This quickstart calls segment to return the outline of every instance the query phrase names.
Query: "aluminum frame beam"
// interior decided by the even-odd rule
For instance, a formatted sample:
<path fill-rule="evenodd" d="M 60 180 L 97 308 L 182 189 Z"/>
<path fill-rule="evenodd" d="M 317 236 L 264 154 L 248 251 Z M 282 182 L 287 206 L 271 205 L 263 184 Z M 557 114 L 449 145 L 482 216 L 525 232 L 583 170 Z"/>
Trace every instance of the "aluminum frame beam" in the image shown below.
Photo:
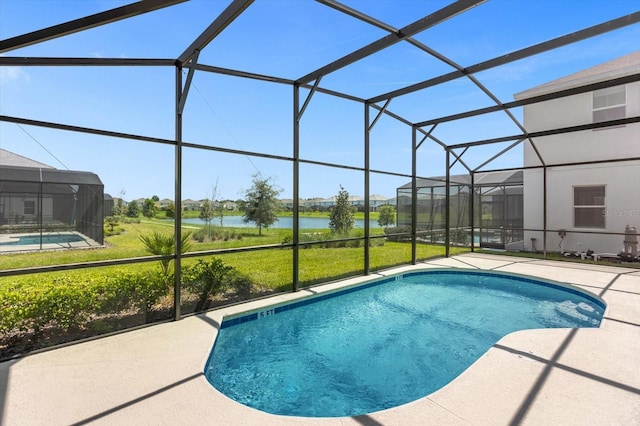
<path fill-rule="evenodd" d="M 183 64 L 187 62 L 195 55 L 196 51 L 200 51 L 205 47 L 237 18 L 247 8 L 252 4 L 254 0 L 234 0 L 200 35 L 177 59 L 178 64 Z"/>
<path fill-rule="evenodd" d="M 384 30 L 393 33 L 397 32 L 397 29 L 381 21 L 375 19 L 346 6 L 341 4 L 334 0 L 316 0 L 319 2 L 348 15 Z M 527 132 L 523 124 L 512 114 L 510 110 L 502 107 L 502 102 L 493 93 L 471 74 L 465 74 L 470 81 L 474 84 L 492 100 L 497 105 L 497 109 L 504 111 L 509 118 L 525 135 Z M 464 68 L 452 60 L 409 36 L 406 41 L 435 58 L 457 70 L 464 73 Z M 384 105 L 383 109 L 378 117 L 383 113 L 390 101 L 394 98 L 389 98 Z M 454 153 L 456 157 L 454 164 L 459 160 L 464 165 L 461 158 L 464 153 L 458 156 Z M 529 140 L 536 151 L 533 141 Z M 469 167 L 465 166 L 470 172 Z M 541 162 L 545 162 L 540 158 Z"/>
<path fill-rule="evenodd" d="M 472 170 L 473 173 L 482 172 L 480 169 L 486 165 L 490 163 L 505 153 L 509 151 L 524 141 L 524 139 L 520 139 L 518 140 L 502 150 Z M 544 166 L 544 161 L 543 164 Z"/>
<path fill-rule="evenodd" d="M 313 96 L 316 91 L 321 80 L 320 76 L 314 83 L 303 104 L 298 113 L 296 120 L 300 121 Z"/>
<path fill-rule="evenodd" d="M 482 62 L 463 69 L 454 71 L 443 75 L 368 99 L 369 102 L 374 103 L 380 102 L 390 98 L 397 97 L 440 84 L 457 79 L 469 74 L 473 74 L 493 68 L 564 46 L 640 22 L 640 12 L 636 12 L 631 14 L 600 24 L 519 50 Z"/>
<path fill-rule="evenodd" d="M 141 1 L 88 16 L 25 34 L 0 41 L 0 53 L 1 53 L 25 47 L 60 37 L 89 29 L 159 9 L 181 3 L 187 0 L 143 0 Z"/>
<path fill-rule="evenodd" d="M 464 12 L 487 0 L 459 0 L 413 23 L 406 26 L 394 33 L 390 34 L 359 49 L 296 80 L 297 84 L 306 84 L 319 78 L 360 60 L 395 44 L 403 40 L 438 24 L 454 16 Z M 378 101 L 374 101 L 370 103 L 375 103 Z"/>
<path fill-rule="evenodd" d="M 527 134 L 514 135 L 496 138 L 451 145 L 448 146 L 449 149 L 465 148 L 471 146 L 477 146 L 523 139 L 533 138 L 573 132 L 625 125 L 640 122 L 640 116 L 624 118 L 623 119 L 613 120 L 602 122 L 567 127 L 541 131 L 531 132 Z"/>
<path fill-rule="evenodd" d="M 550 100 L 593 91 L 616 86 L 640 81 L 640 73 L 636 73 L 627 76 L 621 77 L 555 92 L 514 101 L 502 104 L 478 109 L 441 117 L 417 123 L 414 125 L 420 127 L 467 118 L 500 111 L 504 109 L 510 109 Z"/>
<path fill-rule="evenodd" d="M 193 79 L 195 72 L 195 68 L 190 68 L 187 74 L 187 77 L 181 92 L 179 94 L 178 104 L 177 109 L 178 115 L 182 115 L 184 108 Z M 197 49 L 193 57 L 194 62 L 197 62 L 199 55 L 200 51 Z M 182 67 L 178 66 L 176 68 L 182 71 Z M 182 81 L 179 82 L 182 84 Z"/>
<path fill-rule="evenodd" d="M 290 85 L 294 85 L 294 80 L 272 76 L 242 71 L 197 63 L 195 64 L 190 63 L 185 65 L 184 68 L 188 69 L 192 69 L 225 75 L 262 81 L 271 82 Z"/>
<path fill-rule="evenodd" d="M 0 66 L 175 66 L 175 59 L 157 59 L 135 58 L 92 58 L 84 57 L 64 58 L 58 57 L 54 58 L 42 57 L 6 57 L 0 56 Z"/>

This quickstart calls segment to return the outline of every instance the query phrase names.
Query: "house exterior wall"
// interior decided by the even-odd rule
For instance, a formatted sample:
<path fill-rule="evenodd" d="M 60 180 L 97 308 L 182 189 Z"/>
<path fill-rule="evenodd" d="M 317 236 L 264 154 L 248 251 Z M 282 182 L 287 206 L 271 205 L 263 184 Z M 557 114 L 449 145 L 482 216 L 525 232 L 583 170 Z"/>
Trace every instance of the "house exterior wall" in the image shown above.
<path fill-rule="evenodd" d="M 623 250 L 624 235 L 606 235 L 575 233 L 582 231 L 624 233 L 626 224 L 640 228 L 640 161 L 625 161 L 599 164 L 547 168 L 547 229 L 555 231 L 547 233 L 547 250 L 556 251 L 565 250 L 578 252 L 592 250 L 596 253 L 618 253 Z M 547 165 L 615 159 L 640 158 L 640 124 L 634 123 L 628 125 L 605 129 L 583 131 L 537 138 L 533 141 Z M 593 103 L 593 93 L 590 92 L 524 107 L 525 128 L 530 132 L 592 123 Z M 601 185 L 605 187 L 604 228 L 590 228 L 576 227 L 574 220 L 574 186 Z M 543 169 L 524 170 L 524 229 L 543 229 Z M 626 84 L 626 117 L 640 116 L 640 83 Z M 536 238 L 535 249 L 543 250 L 543 232 L 525 231 L 525 250 L 534 249 L 531 238 Z M 531 145 L 527 143 L 524 149 L 524 166 L 541 165 Z M 569 231 L 562 240 L 557 231 L 563 229 Z"/>
<path fill-rule="evenodd" d="M 7 224 L 13 225 L 28 224 L 35 224 L 39 223 L 40 208 L 42 209 L 43 223 L 46 224 L 52 222 L 53 212 L 53 200 L 49 197 L 42 198 L 42 207 L 39 206 L 40 199 L 36 196 L 26 196 L 11 194 L 5 194 L 2 198 L 3 211 L 2 220 L 0 220 L 0 225 Z M 25 202 L 32 202 L 35 208 L 32 214 L 25 210 Z"/>

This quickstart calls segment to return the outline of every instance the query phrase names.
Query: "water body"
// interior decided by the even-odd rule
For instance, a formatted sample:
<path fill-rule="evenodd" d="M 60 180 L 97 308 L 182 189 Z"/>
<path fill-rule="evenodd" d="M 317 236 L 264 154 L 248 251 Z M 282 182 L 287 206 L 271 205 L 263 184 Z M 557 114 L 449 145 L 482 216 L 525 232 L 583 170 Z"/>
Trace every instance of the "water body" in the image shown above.
<path fill-rule="evenodd" d="M 301 217 L 299 220 L 300 229 L 329 229 L 329 218 L 315 218 Z M 255 228 L 255 223 L 243 223 L 243 216 L 225 216 L 223 220 L 223 227 L 238 227 Z M 289 229 L 293 229 L 293 218 L 289 216 L 284 217 L 279 217 L 277 221 L 268 228 Z M 202 225 L 206 223 L 203 220 L 198 218 L 185 218 L 181 220 L 183 224 L 195 224 Z M 364 229 L 365 221 L 357 219 L 354 224 L 354 228 L 360 228 Z M 370 220 L 370 228 L 378 228 L 379 226 L 376 220 Z M 219 220 L 214 218 L 211 223 L 215 226 L 219 226 L 220 224 Z"/>

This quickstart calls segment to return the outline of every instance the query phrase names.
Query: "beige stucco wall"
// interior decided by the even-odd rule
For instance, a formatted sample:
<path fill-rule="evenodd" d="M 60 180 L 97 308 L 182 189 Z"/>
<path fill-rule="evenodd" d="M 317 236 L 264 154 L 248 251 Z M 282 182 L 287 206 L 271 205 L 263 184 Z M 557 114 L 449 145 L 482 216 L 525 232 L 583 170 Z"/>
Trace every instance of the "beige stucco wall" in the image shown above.
<path fill-rule="evenodd" d="M 566 167 L 548 167 L 547 172 L 547 229 L 565 229 L 569 231 L 587 231 L 624 232 L 626 224 L 640 228 L 640 161 L 626 161 L 604 164 L 596 164 Z M 534 143 L 547 165 L 613 159 L 640 158 L 640 124 L 636 123 L 614 128 L 576 132 L 534 139 Z M 525 107 L 524 116 L 525 127 L 530 132 L 587 124 L 592 122 L 592 93 L 585 93 Z M 577 185 L 605 185 L 605 229 L 575 228 L 573 221 L 573 187 Z M 524 228 L 542 229 L 543 225 L 543 169 L 524 171 Z M 578 251 L 593 250 L 597 253 L 617 253 L 623 250 L 623 236 L 607 236 L 569 233 L 564 240 L 564 249 Z M 626 117 L 640 116 L 640 83 L 626 84 Z M 524 150 L 524 166 L 540 165 L 538 159 L 530 144 L 526 142 Z M 527 231 L 525 235 L 525 248 L 531 250 L 531 238 L 536 238 L 536 249 L 542 250 L 543 233 Z M 559 251 L 560 237 L 553 231 L 547 234 L 547 250 Z"/>

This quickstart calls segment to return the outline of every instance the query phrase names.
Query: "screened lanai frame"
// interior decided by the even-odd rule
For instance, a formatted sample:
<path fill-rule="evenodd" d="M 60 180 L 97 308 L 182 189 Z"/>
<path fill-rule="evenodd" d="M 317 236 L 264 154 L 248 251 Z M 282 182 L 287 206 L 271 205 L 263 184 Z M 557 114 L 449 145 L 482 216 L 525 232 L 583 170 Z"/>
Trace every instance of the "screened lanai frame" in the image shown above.
<path fill-rule="evenodd" d="M 385 36 L 295 80 L 218 67 L 198 62 L 200 52 L 252 4 L 253 0 L 233 0 L 215 20 L 175 59 L 27 57 L 0 56 L 0 66 L 34 66 L 167 67 L 175 69 L 175 139 L 165 139 L 2 115 L 0 121 L 11 123 L 174 146 L 175 185 L 174 200 L 182 200 L 182 155 L 184 147 L 288 161 L 293 165 L 293 242 L 287 246 L 293 249 L 292 289 L 297 292 L 299 284 L 299 250 L 304 245 L 299 238 L 299 170 L 301 164 L 350 169 L 364 173 L 364 203 L 370 205 L 370 174 L 376 173 L 412 179 L 411 263 L 417 263 L 417 180 L 422 177 L 417 174 L 418 151 L 428 141 L 441 147 L 445 153 L 445 205 L 450 206 L 451 169 L 458 162 L 469 172 L 471 184 L 470 194 L 474 194 L 474 176 L 478 173 L 513 170 L 542 169 L 545 177 L 544 236 L 543 247 L 546 256 L 546 235 L 548 231 L 546 223 L 546 172 L 548 167 L 555 167 L 640 160 L 633 158 L 549 165 L 536 149 L 532 138 L 640 122 L 640 116 L 532 133 L 527 131 L 511 112 L 513 108 L 619 85 L 640 81 L 639 73 L 531 98 L 504 103 L 474 77 L 477 73 L 568 45 L 640 22 L 640 11 L 537 44 L 467 67 L 462 66 L 412 37 L 421 32 L 481 4 L 485 0 L 459 0 L 405 27 L 398 29 L 333 0 L 317 0 L 320 4 L 337 10 L 353 18 L 388 32 Z M 226 75 L 291 86 L 292 90 L 293 155 L 289 157 L 200 145 L 183 140 L 183 112 L 195 71 Z M 454 71 L 390 92 L 366 99 L 324 88 L 321 84 L 322 77 L 401 42 L 406 42 L 450 66 Z M 316 92 L 360 103 L 363 107 L 364 167 L 354 167 L 300 158 L 300 121 Z M 493 106 L 412 123 L 389 109 L 392 99 L 461 78 L 468 79 L 494 102 Z M 0 41 L 0 55 L 17 49 L 181 3 L 186 0 L 149 0 L 135 3 L 23 35 Z M 399 173 L 371 169 L 369 156 L 370 134 L 383 114 L 411 127 L 411 172 Z M 439 124 L 487 114 L 502 111 L 521 130 L 520 134 L 448 145 L 431 134 Z M 174 317 L 180 319 L 181 259 L 221 253 L 225 250 L 181 254 L 181 218 L 177 215 L 174 227 L 176 242 L 173 255 L 90 262 L 79 264 L 0 270 L 0 276 L 5 276 L 173 259 L 175 272 Z M 483 167 L 521 143 L 530 143 L 542 165 L 492 170 Z M 470 147 L 511 142 L 509 146 L 477 167 L 472 168 L 465 163 L 464 154 Z M 369 227 L 369 209 L 365 209 L 364 248 L 364 275 L 370 272 L 369 243 L 372 238 Z M 445 255 L 450 256 L 450 215 L 447 207 L 445 222 Z M 233 250 L 248 251 L 269 249 L 273 246 L 255 246 Z M 470 204 L 471 233 L 474 229 L 473 200 Z M 309 92 L 303 100 L 301 90 Z"/>
<path fill-rule="evenodd" d="M 33 219 L 25 221 L 17 214 L 10 218 L 9 212 L 0 212 L 0 225 L 7 227 L 3 231 L 12 234 L 30 234 L 35 231 L 39 240 L 38 246 L 42 249 L 44 232 L 64 233 L 77 232 L 91 240 L 86 242 L 88 246 L 103 245 L 103 202 L 104 198 L 103 185 L 98 176 L 92 173 L 67 171 L 48 168 L 15 167 L 0 165 L 0 205 L 4 210 L 14 200 L 27 198 L 34 201 Z M 50 207 L 45 214 L 45 203 Z"/>

